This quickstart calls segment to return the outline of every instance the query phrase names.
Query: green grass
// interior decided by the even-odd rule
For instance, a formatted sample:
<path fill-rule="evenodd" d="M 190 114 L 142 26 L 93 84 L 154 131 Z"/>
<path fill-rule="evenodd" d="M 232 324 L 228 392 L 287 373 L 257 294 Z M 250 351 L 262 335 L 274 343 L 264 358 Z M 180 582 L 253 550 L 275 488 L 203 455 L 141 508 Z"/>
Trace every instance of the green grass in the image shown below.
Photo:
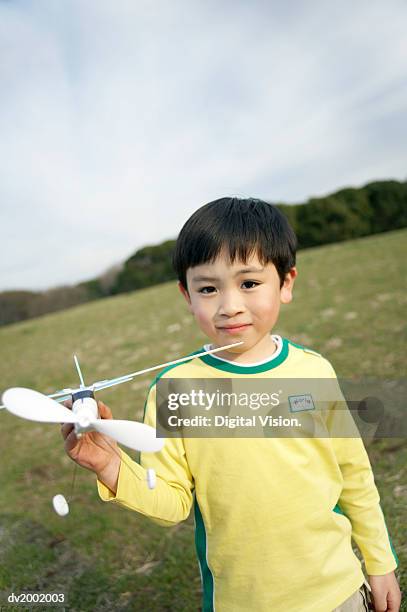
<path fill-rule="evenodd" d="M 58 425 L 43 425 L 20 420 L 2 410 L 0 434 L 2 465 L 0 474 L 0 605 L 12 610 L 6 603 L 8 594 L 22 590 L 66 592 L 68 610 L 197 611 L 201 603 L 200 579 L 193 541 L 193 517 L 173 528 L 161 528 L 141 515 L 103 503 L 98 497 L 93 473 L 78 468 L 71 514 L 63 520 L 52 512 L 51 497 L 60 492 L 69 497 L 73 464 L 64 452 Z M 384 234 L 300 252 L 293 303 L 283 306 L 275 332 L 320 352 L 330 360 L 341 378 L 356 374 L 400 379 L 405 374 L 406 246 L 407 230 Z M 29 386 L 47 393 L 78 383 L 71 355 L 78 352 L 86 382 L 112 377 L 180 357 L 200 347 L 207 340 L 196 327 L 174 282 L 133 293 L 106 299 L 0 329 L 0 357 L 1 391 L 10 386 Z M 397 573 L 402 588 L 407 592 L 406 483 L 407 448 L 402 440 L 374 441 L 368 448 L 388 528 L 400 561 Z M 142 419 L 144 401 L 152 376 L 147 374 L 125 385 L 104 391 L 100 396 L 111 408 L 116 418 Z"/>

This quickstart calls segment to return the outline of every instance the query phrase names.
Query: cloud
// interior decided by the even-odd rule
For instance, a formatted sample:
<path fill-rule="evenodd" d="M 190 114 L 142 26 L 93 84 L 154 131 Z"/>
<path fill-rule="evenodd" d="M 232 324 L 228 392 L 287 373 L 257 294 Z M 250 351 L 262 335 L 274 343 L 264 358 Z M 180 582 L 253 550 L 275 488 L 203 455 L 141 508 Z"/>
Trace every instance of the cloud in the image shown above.
<path fill-rule="evenodd" d="M 43 0 L 39 2 L 0 2 L 0 77 L 3 92 L 0 101 L 0 191 L 3 258 L 0 267 L 1 288 L 39 288 L 75 282 L 98 274 L 144 245 L 175 237 L 190 213 L 208 200 L 228 194 L 252 195 L 278 201 L 299 201 L 350 184 L 360 184 L 378 178 L 405 178 L 407 89 L 404 83 L 407 49 L 404 28 L 407 6 L 401 1 L 355 4 L 347 0 L 339 4 L 297 2 L 295 11 L 284 2 L 223 2 L 189 3 L 183 1 L 131 2 Z"/>

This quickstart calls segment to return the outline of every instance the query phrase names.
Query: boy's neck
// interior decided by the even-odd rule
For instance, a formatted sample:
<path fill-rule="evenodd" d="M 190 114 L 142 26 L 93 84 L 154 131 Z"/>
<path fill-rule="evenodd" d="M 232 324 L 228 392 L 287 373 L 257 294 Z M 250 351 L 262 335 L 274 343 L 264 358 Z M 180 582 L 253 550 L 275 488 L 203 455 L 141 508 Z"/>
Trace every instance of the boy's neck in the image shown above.
<path fill-rule="evenodd" d="M 272 356 L 277 349 L 277 346 L 272 338 L 271 333 L 265 335 L 258 343 L 246 351 L 238 353 L 227 350 L 216 353 L 216 356 L 236 363 L 249 364 L 264 360 Z"/>

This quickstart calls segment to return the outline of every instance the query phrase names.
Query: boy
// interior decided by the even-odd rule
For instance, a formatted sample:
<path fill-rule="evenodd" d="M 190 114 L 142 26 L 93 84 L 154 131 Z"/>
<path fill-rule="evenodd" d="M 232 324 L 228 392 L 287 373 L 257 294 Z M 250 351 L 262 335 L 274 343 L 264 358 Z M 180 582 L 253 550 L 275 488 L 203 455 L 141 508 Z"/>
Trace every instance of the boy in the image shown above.
<path fill-rule="evenodd" d="M 63 426 L 66 450 L 75 461 L 96 472 L 99 497 L 145 514 L 159 524 L 171 526 L 187 518 L 193 505 L 196 525 L 195 540 L 203 582 L 203 612 L 318 612 L 367 610 L 368 593 L 360 562 L 352 550 L 351 535 L 363 554 L 376 610 L 399 610 L 400 593 L 394 571 L 398 564 L 391 547 L 367 453 L 360 438 L 168 438 L 160 453 L 140 453 L 140 465 L 103 435 L 93 432 L 77 440 L 69 424 Z M 178 286 L 198 325 L 215 347 L 243 341 L 240 345 L 213 355 L 207 355 L 165 368 L 151 384 L 145 405 L 144 422 L 156 427 L 156 388 L 159 378 L 336 378 L 331 364 L 319 354 L 271 333 L 278 319 L 280 304 L 291 302 L 295 276 L 296 236 L 279 209 L 261 200 L 222 198 L 199 208 L 184 225 L 177 240 L 173 262 L 179 279 Z M 146 468 L 155 468 L 158 482 L 153 492 L 145 487 Z M 99 401 L 102 418 L 113 418 L 109 409 Z"/>

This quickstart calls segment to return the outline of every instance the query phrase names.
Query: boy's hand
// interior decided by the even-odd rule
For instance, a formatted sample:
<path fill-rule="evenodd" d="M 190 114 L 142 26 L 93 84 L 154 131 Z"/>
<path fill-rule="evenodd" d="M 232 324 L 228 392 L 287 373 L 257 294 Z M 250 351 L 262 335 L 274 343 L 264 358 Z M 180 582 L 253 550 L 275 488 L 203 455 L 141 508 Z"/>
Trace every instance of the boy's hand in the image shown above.
<path fill-rule="evenodd" d="M 371 594 L 373 601 L 375 612 L 399 612 L 401 601 L 401 593 L 394 571 L 385 575 L 369 576 L 369 583 L 372 590 Z"/>
<path fill-rule="evenodd" d="M 116 441 L 108 436 L 95 431 L 91 431 L 84 433 L 79 439 L 74 432 L 74 425 L 70 423 L 64 423 L 61 428 L 61 432 L 65 442 L 64 446 L 65 450 L 72 460 L 84 467 L 95 472 L 100 480 L 108 475 L 110 484 L 114 480 L 114 476 L 118 475 L 120 463 L 120 452 Z M 97 402 L 100 418 L 105 419 L 112 419 L 112 412 L 102 401 Z M 72 407 L 72 401 L 68 400 L 62 403 L 70 410 Z"/>

